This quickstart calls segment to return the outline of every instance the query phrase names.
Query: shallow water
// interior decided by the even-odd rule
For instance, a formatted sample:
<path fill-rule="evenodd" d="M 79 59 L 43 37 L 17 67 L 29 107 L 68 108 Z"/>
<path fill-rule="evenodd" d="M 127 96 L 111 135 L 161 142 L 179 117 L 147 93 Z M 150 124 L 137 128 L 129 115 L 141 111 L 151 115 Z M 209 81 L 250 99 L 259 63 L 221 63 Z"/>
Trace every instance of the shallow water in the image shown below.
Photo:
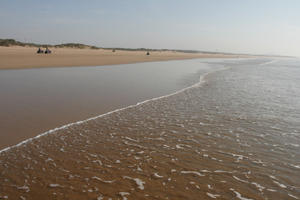
<path fill-rule="evenodd" d="M 199 79 L 197 72 L 203 73 L 212 68 L 199 60 L 185 61 L 159 62 L 133 64 L 114 66 L 63 68 L 35 69 L 17 70 L 0 70 L 0 93 L 1 97 L 0 104 L 0 149 L 16 144 L 26 139 L 37 135 L 45 131 L 76 121 L 82 120 L 120 108 L 151 98 L 160 96 L 171 93 L 187 86 Z"/>
<path fill-rule="evenodd" d="M 193 199 L 300 199 L 300 193 L 300 74 L 299 60 L 272 59 L 252 59 L 250 60 L 208 61 L 210 66 L 224 66 L 220 70 L 205 75 L 200 83 L 170 96 L 145 102 L 98 118 L 70 126 L 11 149 L 0 154 L 0 196 L 14 199 L 48 199 Z"/>

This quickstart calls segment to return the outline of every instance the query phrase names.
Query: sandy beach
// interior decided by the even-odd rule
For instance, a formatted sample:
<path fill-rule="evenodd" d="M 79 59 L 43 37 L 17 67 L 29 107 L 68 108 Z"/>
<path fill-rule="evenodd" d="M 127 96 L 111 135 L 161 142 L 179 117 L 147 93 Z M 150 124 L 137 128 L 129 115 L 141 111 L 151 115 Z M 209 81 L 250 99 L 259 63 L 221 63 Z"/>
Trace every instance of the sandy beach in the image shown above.
<path fill-rule="evenodd" d="M 177 92 L 147 101 L 113 112 L 47 132 L 44 135 L 4 151 L 0 152 L 0 199 L 28 199 L 32 200 L 49 199 L 63 200 L 68 199 L 96 200 L 121 199 L 177 200 L 186 199 L 196 200 L 201 199 L 205 200 L 218 199 L 263 200 L 300 199 L 299 168 L 299 143 L 300 139 L 299 112 L 300 105 L 297 100 L 300 88 L 289 89 L 293 83 L 299 84 L 299 68 L 295 68 L 293 63 L 282 61 L 276 64 L 269 59 L 211 61 L 212 68 L 219 66 L 219 70 L 203 74 L 202 79 L 193 85 Z M 81 68 L 59 68 L 55 69 L 5 70 L 2 73 L 45 71 L 75 71 Z M 200 60 L 184 60 L 177 63 L 195 62 Z M 156 63 L 142 63 L 150 66 Z M 89 68 L 94 70 L 103 68 Z M 282 116 L 286 121 L 281 121 Z M 169 64 L 164 62 L 160 65 Z"/>
<path fill-rule="evenodd" d="M 300 23 L 300 1 L 277 1 L 271 4 L 267 1 L 250 1 L 188 1 L 84 1 L 29 1 L 11 0 L 0 2 L 0 97 L 0 200 L 300 200 Z"/>
<path fill-rule="evenodd" d="M 97 49 L 86 49 L 64 48 L 51 48 L 53 54 L 36 54 L 37 48 L 29 47 L 12 46 L 10 47 L 0 47 L 0 69 L 20 69 L 31 68 L 54 67 L 63 67 L 86 66 L 93 66 L 112 65 L 145 62 L 157 61 L 178 60 L 200 58 L 230 58 L 239 57 L 239 55 L 212 54 L 194 53 L 185 53 L 169 51 L 151 51 L 149 56 L 146 55 L 146 51 L 121 51 L 112 52 L 111 50 Z"/>

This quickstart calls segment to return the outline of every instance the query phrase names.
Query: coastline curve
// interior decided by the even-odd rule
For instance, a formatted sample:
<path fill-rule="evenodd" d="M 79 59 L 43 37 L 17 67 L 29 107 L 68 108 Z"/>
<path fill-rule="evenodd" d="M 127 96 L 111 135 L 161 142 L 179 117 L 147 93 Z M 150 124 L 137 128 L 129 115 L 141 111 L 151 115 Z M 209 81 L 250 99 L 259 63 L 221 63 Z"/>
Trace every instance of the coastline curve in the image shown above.
<path fill-rule="evenodd" d="M 205 79 L 207 75 L 221 71 L 230 69 L 232 67 L 223 67 L 225 68 L 215 70 L 210 72 L 207 72 L 200 76 L 199 81 L 196 83 L 192 85 L 169 94 L 145 100 L 141 102 L 121 108 L 110 111 L 106 113 L 102 114 L 83 120 L 75 122 L 70 123 L 62 126 L 51 129 L 36 136 L 31 138 L 29 138 L 19 143 L 5 148 L 0 150 L 0 154 L 4 153 L 10 150 L 26 144 L 27 143 L 44 136 L 55 133 L 56 131 L 65 129 L 74 125 L 79 125 L 89 121 L 97 119 L 111 114 L 125 110 L 131 108 L 133 108 L 146 103 L 149 102 L 154 101 L 172 96 L 180 93 L 190 89 L 192 88 L 199 87 L 206 82 Z"/>

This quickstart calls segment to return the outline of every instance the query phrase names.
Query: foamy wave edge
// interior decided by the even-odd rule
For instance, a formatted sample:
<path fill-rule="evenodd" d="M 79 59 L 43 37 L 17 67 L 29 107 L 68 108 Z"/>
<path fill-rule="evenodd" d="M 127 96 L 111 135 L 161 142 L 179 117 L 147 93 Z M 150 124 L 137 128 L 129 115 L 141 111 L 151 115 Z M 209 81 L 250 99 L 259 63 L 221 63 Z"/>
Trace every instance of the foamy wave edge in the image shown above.
<path fill-rule="evenodd" d="M 230 67 L 227 67 L 220 69 L 210 72 L 208 72 L 200 76 L 199 82 L 170 94 L 158 97 L 155 97 L 126 107 L 114 110 L 100 115 L 86 119 L 86 120 L 79 121 L 67 124 L 60 127 L 55 128 L 42 133 L 34 137 L 25 140 L 15 145 L 7 147 L 1 150 L 0 149 L 0 154 L 1 154 L 10 150 L 21 146 L 34 140 L 46 135 L 51 134 L 59 130 L 62 130 L 70 127 L 74 125 L 79 125 L 89 121 L 97 119 L 114 113 L 122 111 L 127 109 L 136 107 L 145 103 L 162 99 L 181 93 L 192 88 L 200 87 L 201 85 L 205 83 L 205 77 L 209 74 L 214 73 L 216 72 L 230 69 Z"/>

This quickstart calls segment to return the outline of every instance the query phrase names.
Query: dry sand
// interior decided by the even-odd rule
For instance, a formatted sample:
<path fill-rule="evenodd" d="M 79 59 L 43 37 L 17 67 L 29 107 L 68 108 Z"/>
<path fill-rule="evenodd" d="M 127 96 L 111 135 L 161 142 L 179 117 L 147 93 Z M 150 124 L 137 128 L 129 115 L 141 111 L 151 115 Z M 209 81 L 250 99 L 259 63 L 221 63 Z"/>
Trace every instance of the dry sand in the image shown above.
<path fill-rule="evenodd" d="M 95 66 L 108 65 L 125 64 L 143 62 L 174 60 L 201 58 L 231 58 L 240 56 L 238 55 L 212 54 L 194 53 L 186 53 L 167 51 L 156 51 L 150 52 L 151 56 L 147 56 L 145 51 L 119 51 L 113 52 L 110 50 L 105 50 L 101 49 L 97 50 L 89 49 L 57 48 L 52 48 L 52 54 L 36 54 L 37 48 L 13 46 L 14 47 L 0 47 L 0 69 L 19 69 L 30 68 L 53 67 L 82 66 Z"/>

